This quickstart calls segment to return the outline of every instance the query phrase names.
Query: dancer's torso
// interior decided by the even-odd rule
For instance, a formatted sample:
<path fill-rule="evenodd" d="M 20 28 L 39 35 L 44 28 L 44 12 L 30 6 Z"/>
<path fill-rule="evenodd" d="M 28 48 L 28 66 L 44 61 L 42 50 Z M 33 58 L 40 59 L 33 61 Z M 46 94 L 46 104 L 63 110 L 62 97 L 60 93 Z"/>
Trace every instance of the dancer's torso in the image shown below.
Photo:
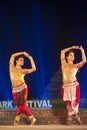
<path fill-rule="evenodd" d="M 24 77 L 25 75 L 20 72 L 17 71 L 17 68 L 15 71 L 15 69 L 11 71 L 10 74 L 12 85 L 12 87 L 16 87 L 20 85 L 25 82 Z"/>
<path fill-rule="evenodd" d="M 74 64 L 65 64 L 67 65 L 63 66 L 62 71 L 63 79 L 63 83 L 71 83 L 76 80 L 76 74 L 78 70 L 75 66 Z"/>

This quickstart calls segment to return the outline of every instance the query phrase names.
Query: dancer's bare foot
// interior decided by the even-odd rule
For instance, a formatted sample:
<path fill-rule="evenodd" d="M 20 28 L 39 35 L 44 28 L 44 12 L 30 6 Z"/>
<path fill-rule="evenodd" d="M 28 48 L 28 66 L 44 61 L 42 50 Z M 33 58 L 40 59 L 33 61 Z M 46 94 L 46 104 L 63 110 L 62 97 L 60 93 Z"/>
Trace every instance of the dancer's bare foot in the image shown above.
<path fill-rule="evenodd" d="M 14 126 L 19 126 L 20 125 L 15 119 L 14 122 Z"/>
<path fill-rule="evenodd" d="M 79 125 L 82 125 L 82 122 L 80 118 L 79 114 L 76 114 L 75 117 L 76 120 Z"/>
<path fill-rule="evenodd" d="M 14 120 L 14 126 L 16 126 L 20 125 L 19 120 L 20 122 L 21 115 L 17 115 Z"/>
<path fill-rule="evenodd" d="M 29 116 L 29 119 L 30 125 L 34 125 L 36 121 L 36 118 L 32 115 L 33 116 Z"/>
<path fill-rule="evenodd" d="M 67 125 L 73 125 L 72 119 L 73 118 L 69 117 L 67 119 Z"/>
<path fill-rule="evenodd" d="M 78 124 L 81 125 L 82 125 L 82 122 L 79 116 L 77 119 Z"/>
<path fill-rule="evenodd" d="M 30 125 L 34 125 L 36 121 L 36 118 L 33 117 L 31 120 Z"/>

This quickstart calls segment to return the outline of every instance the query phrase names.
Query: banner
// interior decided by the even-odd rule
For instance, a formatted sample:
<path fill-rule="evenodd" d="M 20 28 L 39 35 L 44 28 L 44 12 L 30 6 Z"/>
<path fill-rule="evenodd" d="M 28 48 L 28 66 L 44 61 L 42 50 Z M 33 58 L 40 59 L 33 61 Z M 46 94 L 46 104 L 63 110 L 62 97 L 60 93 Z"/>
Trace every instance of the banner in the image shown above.
<path fill-rule="evenodd" d="M 52 104 L 51 104 L 50 100 L 28 100 L 27 103 L 28 107 L 33 108 L 41 108 L 45 109 L 52 108 Z M 14 101 L 0 101 L 0 109 L 15 109 L 16 107 L 13 102 Z"/>

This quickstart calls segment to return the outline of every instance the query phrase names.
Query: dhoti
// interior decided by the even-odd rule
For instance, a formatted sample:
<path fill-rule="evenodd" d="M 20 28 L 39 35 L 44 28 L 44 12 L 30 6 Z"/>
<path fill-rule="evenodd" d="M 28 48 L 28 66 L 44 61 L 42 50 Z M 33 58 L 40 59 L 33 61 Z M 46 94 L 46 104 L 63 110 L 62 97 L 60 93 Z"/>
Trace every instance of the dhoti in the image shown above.
<path fill-rule="evenodd" d="M 68 115 L 71 115 L 79 113 L 78 112 L 79 105 L 80 99 L 80 87 L 78 82 L 76 81 L 72 82 L 74 83 L 64 84 L 63 84 L 62 88 L 61 93 L 63 100 L 65 103 L 67 107 L 68 113 Z"/>
<path fill-rule="evenodd" d="M 19 114 L 24 113 L 28 116 L 31 116 L 31 114 L 30 110 L 26 104 L 28 91 L 27 85 L 24 83 L 16 87 L 13 86 L 12 91 L 12 92 L 14 103 L 18 108 L 17 109 L 17 115 L 21 115 Z"/>

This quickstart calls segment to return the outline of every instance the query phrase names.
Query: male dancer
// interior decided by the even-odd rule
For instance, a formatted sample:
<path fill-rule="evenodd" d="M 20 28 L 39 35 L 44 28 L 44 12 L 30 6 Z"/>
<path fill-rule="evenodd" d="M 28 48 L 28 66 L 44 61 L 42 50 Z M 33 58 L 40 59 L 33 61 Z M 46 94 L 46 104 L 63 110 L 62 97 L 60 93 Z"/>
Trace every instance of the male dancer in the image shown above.
<path fill-rule="evenodd" d="M 73 123 L 72 121 L 73 117 L 79 124 L 82 124 L 79 114 L 78 110 L 79 106 L 80 98 L 80 87 L 78 82 L 76 78 L 77 71 L 86 63 L 86 58 L 84 50 L 82 46 L 78 47 L 80 46 L 74 46 L 61 50 L 61 60 L 62 70 L 63 82 L 62 91 L 61 89 L 62 95 L 63 101 L 64 101 L 67 107 L 68 113 L 67 124 L 69 125 Z M 75 64 L 73 63 L 74 59 L 74 49 L 79 49 L 81 51 L 82 57 L 82 61 L 78 63 Z"/>
<path fill-rule="evenodd" d="M 25 82 L 24 77 L 25 75 L 33 72 L 37 70 L 36 69 L 35 64 L 33 59 L 28 53 L 24 52 L 17 52 L 19 53 L 12 54 L 11 58 L 10 59 L 10 75 L 12 86 L 12 92 L 14 103 L 17 107 L 16 117 L 15 117 L 14 121 L 14 125 L 17 125 L 19 123 L 21 116 L 22 112 L 23 113 L 27 116 L 28 116 L 31 126 L 32 125 L 34 124 L 36 120 L 32 114 L 31 114 L 30 110 L 26 104 L 28 91 L 28 88 Z M 29 59 L 31 64 L 31 68 L 27 69 L 23 69 L 22 67 L 24 64 L 24 56 L 28 58 Z"/>

